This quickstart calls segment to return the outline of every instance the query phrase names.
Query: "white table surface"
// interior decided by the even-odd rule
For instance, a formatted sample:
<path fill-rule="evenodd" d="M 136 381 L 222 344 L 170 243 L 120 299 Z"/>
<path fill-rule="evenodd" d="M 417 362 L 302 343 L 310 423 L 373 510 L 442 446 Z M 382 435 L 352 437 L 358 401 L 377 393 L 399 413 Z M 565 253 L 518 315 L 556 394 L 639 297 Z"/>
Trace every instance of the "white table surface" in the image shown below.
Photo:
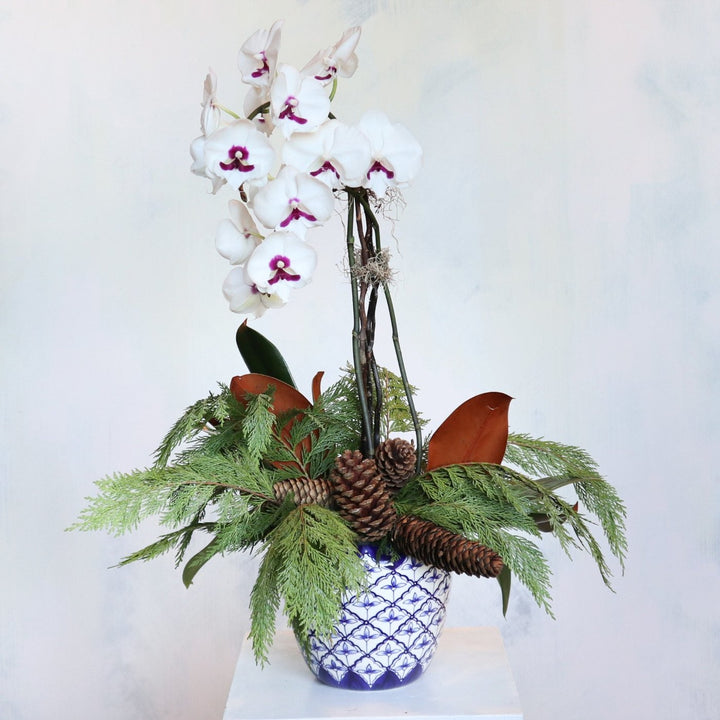
<path fill-rule="evenodd" d="M 243 641 L 223 720 L 341 720 L 347 718 L 358 720 L 396 720 L 401 717 L 410 720 L 522 720 L 523 716 L 518 695 L 499 630 L 493 626 L 467 628 L 445 628 L 440 638 L 437 653 L 423 675 L 413 683 L 396 689 L 375 691 L 344 690 L 327 686 L 316 680 L 306 666 L 291 632 L 283 630 L 277 634 L 270 656 L 270 664 L 263 669 L 256 667 L 249 641 Z"/>

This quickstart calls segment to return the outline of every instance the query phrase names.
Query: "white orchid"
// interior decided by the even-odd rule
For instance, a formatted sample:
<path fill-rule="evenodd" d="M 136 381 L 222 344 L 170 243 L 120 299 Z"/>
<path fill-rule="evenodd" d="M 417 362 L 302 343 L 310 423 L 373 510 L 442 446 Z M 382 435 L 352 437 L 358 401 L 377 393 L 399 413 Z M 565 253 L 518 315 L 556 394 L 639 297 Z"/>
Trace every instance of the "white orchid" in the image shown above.
<path fill-rule="evenodd" d="M 243 44 L 238 54 L 237 62 L 244 82 L 254 86 L 266 87 L 271 84 L 275 73 L 280 42 L 282 21 L 280 20 L 275 22 L 269 30 L 258 30 Z"/>
<path fill-rule="evenodd" d="M 328 220 L 332 214 L 334 199 L 331 191 L 325 183 L 288 165 L 282 168 L 277 177 L 269 182 L 256 193 L 252 201 L 252 208 L 256 216 L 266 227 L 281 230 L 291 230 L 303 238 L 307 228 L 320 224 Z"/>
<path fill-rule="evenodd" d="M 230 200 L 228 204 L 230 218 L 220 222 L 215 237 L 217 251 L 234 265 L 240 264 L 246 261 L 262 239 L 255 222 L 244 204 L 237 200 Z"/>
<path fill-rule="evenodd" d="M 418 142 L 401 123 L 392 123 L 386 115 L 379 111 L 367 111 L 360 120 L 357 126 L 369 140 L 371 151 L 371 161 L 366 170 L 362 185 L 373 192 L 379 197 L 383 197 L 388 187 L 405 187 L 414 177 L 422 165 L 422 149 Z"/>
<path fill-rule="evenodd" d="M 282 151 L 283 162 L 311 175 L 321 180 L 331 188 L 339 188 L 343 186 L 354 187 L 360 186 L 370 163 L 370 142 L 361 131 L 333 119 L 325 122 L 313 133 L 294 134 L 284 144 Z"/>
<path fill-rule="evenodd" d="M 304 286 L 310 281 L 317 262 L 315 250 L 292 232 L 275 232 L 267 237 L 253 252 L 245 267 L 245 278 L 262 293 L 275 294 L 286 300 L 290 291 Z"/>
<path fill-rule="evenodd" d="M 209 69 L 204 81 L 203 90 L 203 98 L 200 122 L 202 134 L 206 136 L 210 134 L 220 127 L 221 111 L 217 104 L 216 95 L 216 76 L 213 70 Z"/>
<path fill-rule="evenodd" d="M 260 292 L 256 286 L 248 280 L 243 267 L 235 267 L 227 276 L 223 285 L 223 293 L 229 304 L 231 311 L 238 313 L 252 315 L 259 318 L 268 308 L 278 308 L 286 304 L 286 300 L 274 292 L 266 293 Z"/>
<path fill-rule="evenodd" d="M 274 150 L 265 135 L 256 129 L 251 120 L 239 119 L 209 135 L 204 146 L 204 159 L 208 176 L 222 178 L 236 188 L 240 188 L 246 181 L 264 181 L 273 165 L 275 156 Z"/>
<path fill-rule="evenodd" d="M 203 88 L 203 99 L 200 119 L 201 135 L 193 140 L 190 147 L 190 151 L 192 159 L 191 172 L 199 176 L 209 178 L 214 186 L 211 192 L 215 193 L 226 182 L 223 178 L 208 173 L 205 155 L 205 147 L 207 136 L 220 127 L 221 110 L 216 103 L 216 78 L 214 73 L 211 69 L 205 77 Z"/>
<path fill-rule="evenodd" d="M 285 138 L 296 132 L 312 132 L 327 119 L 330 107 L 330 101 L 321 83 L 311 77 L 302 76 L 292 65 L 279 65 L 277 75 L 271 87 L 270 94 L 271 109 L 273 121 L 281 130 Z"/>
<path fill-rule="evenodd" d="M 357 68 L 358 60 L 355 50 L 361 34 L 361 28 L 357 26 L 345 31 L 339 41 L 331 47 L 318 52 L 307 64 L 302 70 L 302 74 L 312 76 L 324 85 L 330 84 L 338 74 L 343 77 L 351 77 Z"/>

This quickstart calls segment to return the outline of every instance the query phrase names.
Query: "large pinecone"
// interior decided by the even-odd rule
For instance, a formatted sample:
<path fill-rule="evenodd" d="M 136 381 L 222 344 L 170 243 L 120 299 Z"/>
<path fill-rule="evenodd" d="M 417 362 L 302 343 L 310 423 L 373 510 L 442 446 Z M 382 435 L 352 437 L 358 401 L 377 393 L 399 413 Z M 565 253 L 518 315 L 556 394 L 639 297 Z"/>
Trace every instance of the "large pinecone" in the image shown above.
<path fill-rule="evenodd" d="M 380 540 L 391 530 L 397 518 L 393 503 L 382 478 L 377 469 L 374 459 L 364 458 L 360 452 L 347 450 L 335 460 L 335 468 L 331 473 L 331 495 L 340 515 L 348 522 L 358 535 L 361 541 L 372 542 Z"/>
<path fill-rule="evenodd" d="M 329 481 L 324 479 L 313 479 L 291 478 L 289 479 L 276 482 L 273 486 L 273 493 L 278 502 L 282 502 L 289 493 L 292 491 L 296 505 L 315 504 L 327 507 L 330 503 L 331 490 Z"/>
<path fill-rule="evenodd" d="M 435 567 L 458 573 L 486 577 L 497 577 L 503 567 L 503 561 L 496 552 L 477 542 L 473 541 L 428 521 L 407 515 L 398 519 L 393 532 L 393 544 L 397 551 L 415 558 Z"/>
<path fill-rule="evenodd" d="M 389 491 L 395 495 L 415 473 L 416 455 L 414 444 L 402 438 L 392 438 L 379 443 L 375 452 L 375 460 L 379 471 Z"/>

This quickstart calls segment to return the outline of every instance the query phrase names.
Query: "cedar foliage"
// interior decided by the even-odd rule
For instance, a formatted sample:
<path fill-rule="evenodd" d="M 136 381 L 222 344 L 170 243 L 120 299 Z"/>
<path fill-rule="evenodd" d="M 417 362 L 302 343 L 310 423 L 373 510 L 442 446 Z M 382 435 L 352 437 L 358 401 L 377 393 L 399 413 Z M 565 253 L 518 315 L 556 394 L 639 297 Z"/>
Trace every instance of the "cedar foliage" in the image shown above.
<path fill-rule="evenodd" d="M 274 633 L 277 612 L 282 609 L 294 627 L 327 636 L 339 617 L 343 592 L 361 590 L 363 570 L 357 550 L 358 536 L 336 510 L 315 504 L 296 505 L 293 494 L 275 496 L 274 485 L 284 482 L 318 482 L 328 479 L 339 454 L 358 449 L 361 423 L 354 378 L 347 372 L 306 410 L 272 414 L 273 388 L 239 402 L 226 386 L 191 405 L 167 433 L 157 450 L 153 467 L 104 477 L 71 529 L 104 531 L 117 535 L 135 530 L 140 523 L 154 517 L 164 531 L 156 541 L 122 559 L 119 565 L 149 560 L 174 551 L 176 566 L 184 562 L 183 581 L 189 586 L 199 570 L 215 555 L 247 550 L 260 552 L 262 559 L 250 599 L 252 643 L 257 661 L 265 663 Z M 566 552 L 582 549 L 593 557 L 606 584 L 610 585 L 611 574 L 601 546 L 591 532 L 593 521 L 555 491 L 570 486 L 601 529 L 608 547 L 622 567 L 626 551 L 625 507 L 613 488 L 600 476 L 593 460 L 578 448 L 518 434 L 510 434 L 503 465 L 477 463 L 443 466 L 410 479 L 394 500 L 393 513 L 416 516 L 497 551 L 507 568 L 527 587 L 538 604 L 552 615 L 550 604 L 550 570 L 539 545 L 538 517 L 542 517 Z M 406 403 L 393 389 L 395 375 L 382 372 L 389 385 L 386 432 L 406 427 L 411 417 Z M 186 554 L 199 536 L 205 540 L 188 560 Z M 387 537 L 382 547 L 393 551 Z"/>

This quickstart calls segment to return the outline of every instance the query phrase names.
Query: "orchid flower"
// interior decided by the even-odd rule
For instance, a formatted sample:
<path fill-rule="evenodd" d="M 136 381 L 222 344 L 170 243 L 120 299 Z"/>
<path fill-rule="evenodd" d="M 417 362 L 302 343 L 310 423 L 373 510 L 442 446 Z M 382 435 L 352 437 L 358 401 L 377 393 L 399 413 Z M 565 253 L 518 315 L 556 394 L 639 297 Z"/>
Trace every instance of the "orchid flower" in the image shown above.
<path fill-rule="evenodd" d="M 271 84 L 274 76 L 280 42 L 282 19 L 274 23 L 269 30 L 258 30 L 249 38 L 245 42 L 240 49 L 237 62 L 244 82 L 254 86 L 267 87 Z"/>
<path fill-rule="evenodd" d="M 220 255 L 229 260 L 232 265 L 239 265 L 247 260 L 262 238 L 253 219 L 245 205 L 237 200 L 230 200 L 228 204 L 230 218 L 220 222 L 216 234 L 216 247 Z"/>
<path fill-rule="evenodd" d="M 278 69 L 277 76 L 271 87 L 270 98 L 272 115 L 275 125 L 280 128 L 285 138 L 296 132 L 312 132 L 327 119 L 330 107 L 330 101 L 322 85 L 312 77 L 304 77 L 292 66 L 281 64 Z"/>
<path fill-rule="evenodd" d="M 248 181 L 258 180 L 264 182 L 274 162 L 274 152 L 266 136 L 256 129 L 251 120 L 239 119 L 207 136 L 204 148 L 204 158 L 208 177 L 218 177 L 231 183 L 237 189 Z"/>
<path fill-rule="evenodd" d="M 379 197 L 383 197 L 388 187 L 402 187 L 408 184 L 420 169 L 422 160 L 422 149 L 418 142 L 406 128 L 399 123 L 392 123 L 386 115 L 378 110 L 364 113 L 357 126 L 369 139 L 371 150 L 371 161 L 366 170 L 362 185 L 373 192 Z"/>
<path fill-rule="evenodd" d="M 334 202 L 333 194 L 326 184 L 308 174 L 300 172 L 295 168 L 285 165 L 274 180 L 269 182 L 257 192 L 252 200 L 252 208 L 256 216 L 266 227 L 278 230 L 290 230 L 303 238 L 307 228 L 327 221 L 332 214 Z"/>
<path fill-rule="evenodd" d="M 202 135 L 207 136 L 219 128 L 220 124 L 221 111 L 217 104 L 216 95 L 216 75 L 211 68 L 205 78 L 203 88 L 203 98 L 201 116 L 200 120 Z"/>
<path fill-rule="evenodd" d="M 229 304 L 231 312 L 252 315 L 259 318 L 269 308 L 278 308 L 286 304 L 286 300 L 274 292 L 264 293 L 259 291 L 256 285 L 247 279 L 245 269 L 241 267 L 235 267 L 227 276 L 223 285 L 223 293 Z"/>
<path fill-rule="evenodd" d="M 363 133 L 356 129 L 345 125 L 334 119 L 324 123 L 313 133 L 294 134 L 285 142 L 282 152 L 283 162 L 309 174 L 321 180 L 331 188 L 339 188 L 343 186 L 356 187 L 361 185 L 366 171 L 370 164 L 370 143 Z"/>
<path fill-rule="evenodd" d="M 317 262 L 315 250 L 292 232 L 275 232 L 267 237 L 253 252 L 245 267 L 245 278 L 262 293 L 275 294 L 286 301 L 291 289 L 302 287 L 309 282 Z"/>
<path fill-rule="evenodd" d="M 358 58 L 354 51 L 360 38 L 361 28 L 357 26 L 345 31 L 340 39 L 334 46 L 318 52 L 307 64 L 302 70 L 302 74 L 313 77 L 324 85 L 330 84 L 336 76 L 351 77 L 354 73 L 358 64 Z"/>
<path fill-rule="evenodd" d="M 224 184 L 225 180 L 218 176 L 208 173 L 205 157 L 205 145 L 208 136 L 220 127 L 221 110 L 216 103 L 215 93 L 216 87 L 216 76 L 211 69 L 204 80 L 202 109 L 200 119 L 202 135 L 193 140 L 190 147 L 190 151 L 192 159 L 191 172 L 202 177 L 206 177 L 212 181 L 213 187 L 213 195 Z"/>

